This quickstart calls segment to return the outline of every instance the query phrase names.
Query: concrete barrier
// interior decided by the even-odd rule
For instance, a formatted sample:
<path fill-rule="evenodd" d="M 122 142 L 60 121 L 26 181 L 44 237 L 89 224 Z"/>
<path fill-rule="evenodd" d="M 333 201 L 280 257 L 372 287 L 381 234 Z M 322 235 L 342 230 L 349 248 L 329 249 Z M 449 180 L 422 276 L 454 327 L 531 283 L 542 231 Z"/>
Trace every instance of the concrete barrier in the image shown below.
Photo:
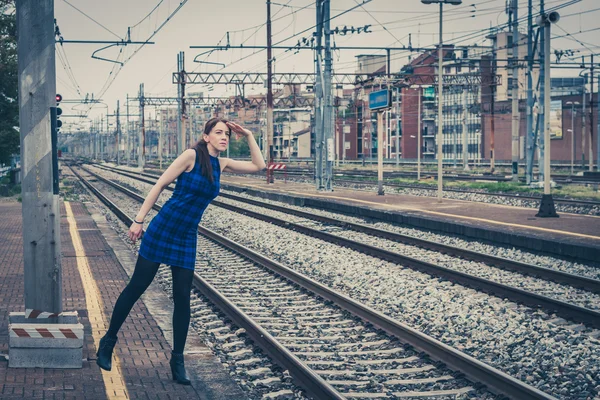
<path fill-rule="evenodd" d="M 30 310 L 25 313 L 9 313 L 9 368 L 82 368 L 84 331 L 76 312 L 63 313 L 58 315 L 43 315 L 38 318 L 26 318 L 31 315 Z"/>

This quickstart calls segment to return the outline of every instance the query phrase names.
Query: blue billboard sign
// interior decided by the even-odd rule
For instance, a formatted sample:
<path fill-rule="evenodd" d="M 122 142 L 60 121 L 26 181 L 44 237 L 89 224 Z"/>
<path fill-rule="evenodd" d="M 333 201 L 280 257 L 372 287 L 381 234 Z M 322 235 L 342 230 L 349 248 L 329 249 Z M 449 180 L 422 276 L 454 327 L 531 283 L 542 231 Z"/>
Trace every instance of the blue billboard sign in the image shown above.
<path fill-rule="evenodd" d="M 376 110 L 391 107 L 391 100 L 390 91 L 386 89 L 387 90 L 382 90 L 369 93 L 369 110 Z"/>

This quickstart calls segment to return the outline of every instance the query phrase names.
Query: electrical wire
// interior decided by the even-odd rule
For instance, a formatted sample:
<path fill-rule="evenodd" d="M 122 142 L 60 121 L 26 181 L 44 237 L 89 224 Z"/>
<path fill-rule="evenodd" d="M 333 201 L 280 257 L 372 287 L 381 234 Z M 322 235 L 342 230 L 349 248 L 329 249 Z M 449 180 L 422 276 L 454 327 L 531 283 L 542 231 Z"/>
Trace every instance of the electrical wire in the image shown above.
<path fill-rule="evenodd" d="M 72 4 L 67 0 L 63 0 L 63 1 L 76 10 L 82 14 L 107 31 L 121 40 L 123 39 L 118 35 L 103 25 L 87 14 Z"/>
<path fill-rule="evenodd" d="M 282 40 L 281 40 L 271 46 L 275 46 L 279 44 L 292 38 L 302 34 L 316 27 L 316 25 L 314 25 L 302 31 L 292 35 Z M 357 8 L 361 5 L 366 4 L 373 0 L 363 0 L 363 3 L 346 10 L 344 12 L 337 14 L 329 19 L 330 21 L 353 10 Z M 239 62 L 252 56 L 261 53 L 266 49 L 260 49 L 250 54 L 240 58 L 237 60 L 230 63 L 228 67 Z M 223 69 L 222 67 L 219 71 Z"/>
<path fill-rule="evenodd" d="M 558 28 L 565 33 L 567 38 L 575 41 L 587 49 L 591 52 L 594 53 L 594 51 L 592 50 L 581 41 L 579 39 L 575 38 L 573 34 L 569 33 L 556 23 L 554 25 Z"/>
<path fill-rule="evenodd" d="M 75 77 L 70 66 L 70 64 L 68 64 L 68 60 L 65 61 L 66 53 L 64 53 L 65 55 L 63 56 L 60 51 L 60 49 L 56 50 L 56 54 L 68 78 L 71 82 L 74 88 L 80 97 L 82 96 L 81 93 L 81 89 L 75 78 Z"/>
<path fill-rule="evenodd" d="M 131 26 L 130 28 L 134 28 L 141 24 L 141 23 L 149 17 L 150 17 L 153 12 L 164 2 L 164 0 L 160 0 L 158 4 L 142 19 L 137 23 L 136 24 Z"/>
<path fill-rule="evenodd" d="M 378 24 L 396 40 L 397 41 L 393 43 L 398 43 L 402 44 L 398 38 L 390 31 L 375 18 L 363 5 L 359 4 L 357 0 L 354 0 L 354 2 L 358 4 L 361 8 L 371 16 Z"/>
<path fill-rule="evenodd" d="M 154 32 L 145 40 L 143 44 L 138 47 L 133 53 L 120 64 L 115 64 L 109 75 L 98 96 L 100 99 L 112 85 L 123 68 L 126 63 L 133 57 L 162 29 L 182 7 L 186 4 L 188 0 L 181 0 L 178 6 Z M 123 47 L 121 47 L 117 60 L 118 61 L 123 53 Z M 93 105 L 88 111 L 92 109 Z"/>
<path fill-rule="evenodd" d="M 133 54 L 126 59 L 123 63 L 124 64 L 126 63 L 140 51 L 158 32 L 163 28 L 180 9 L 186 4 L 188 0 L 181 0 L 179 5 L 178 6 L 165 20 L 144 42 L 142 45 L 135 50 Z"/>

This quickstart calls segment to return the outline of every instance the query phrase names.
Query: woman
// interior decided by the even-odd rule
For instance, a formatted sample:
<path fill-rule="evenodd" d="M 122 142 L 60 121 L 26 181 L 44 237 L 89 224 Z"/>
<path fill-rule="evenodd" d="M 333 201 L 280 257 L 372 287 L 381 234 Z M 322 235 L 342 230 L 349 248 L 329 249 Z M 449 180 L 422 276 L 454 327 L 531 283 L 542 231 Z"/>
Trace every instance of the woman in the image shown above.
<path fill-rule="evenodd" d="M 212 118 L 206 124 L 202 136 L 193 148 L 185 151 L 176 159 L 162 175 L 148 194 L 128 233 L 130 238 L 134 242 L 142 236 L 143 221 L 165 187 L 177 179 L 176 186 L 172 196 L 153 219 L 149 225 L 140 246 L 138 258 L 132 278 L 117 300 L 111 319 L 109 329 L 100 341 L 97 357 L 97 364 L 103 369 L 111 371 L 112 353 L 117 340 L 117 333 L 133 306 L 152 281 L 161 263 L 171 266 L 174 305 L 173 322 L 173 348 L 170 363 L 173 379 L 179 383 L 189 385 L 190 381 L 184 367 L 183 352 L 187 336 L 190 318 L 190 294 L 195 263 L 197 239 L 197 226 L 206 207 L 219 193 L 221 172 L 245 173 L 258 172 L 266 167 L 259 148 L 251 132 L 238 124 L 219 118 Z M 227 148 L 231 131 L 247 138 L 252 159 L 251 163 L 225 158 L 217 158 L 219 154 Z"/>

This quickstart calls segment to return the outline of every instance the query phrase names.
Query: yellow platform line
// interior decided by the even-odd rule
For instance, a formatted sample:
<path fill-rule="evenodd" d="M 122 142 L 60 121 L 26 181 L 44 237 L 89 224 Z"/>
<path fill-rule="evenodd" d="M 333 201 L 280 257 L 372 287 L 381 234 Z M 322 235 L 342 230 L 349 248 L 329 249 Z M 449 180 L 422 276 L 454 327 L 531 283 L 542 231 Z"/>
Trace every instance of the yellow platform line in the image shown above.
<path fill-rule="evenodd" d="M 64 202 L 69 226 L 69 230 L 75 251 L 78 270 L 83 284 L 90 323 L 92 327 L 92 335 L 97 348 L 102 336 L 106 329 L 106 322 L 103 311 L 103 304 L 100 292 L 92 275 L 88 261 L 77 228 L 76 220 L 69 202 Z M 121 371 L 120 361 L 116 353 L 113 353 L 112 368 L 111 372 L 100 369 L 105 388 L 107 399 L 130 399 Z"/>
<path fill-rule="evenodd" d="M 421 208 L 405 206 L 400 206 L 391 204 L 381 203 L 357 199 L 353 199 L 337 196 L 324 196 L 306 193 L 291 191 L 286 191 L 283 193 L 303 196 L 307 196 L 324 199 L 334 199 L 355 202 L 372 205 L 379 207 L 389 208 L 397 210 L 408 210 L 417 211 L 429 214 L 458 218 L 477 221 L 500 225 L 554 233 L 564 234 L 566 235 L 591 239 L 600 240 L 600 236 L 596 236 L 572 232 L 532 226 L 504 222 L 475 217 L 464 216 L 455 214 L 426 210 Z M 245 184 L 235 183 L 235 185 L 250 187 L 265 190 L 261 187 L 250 184 Z"/>

